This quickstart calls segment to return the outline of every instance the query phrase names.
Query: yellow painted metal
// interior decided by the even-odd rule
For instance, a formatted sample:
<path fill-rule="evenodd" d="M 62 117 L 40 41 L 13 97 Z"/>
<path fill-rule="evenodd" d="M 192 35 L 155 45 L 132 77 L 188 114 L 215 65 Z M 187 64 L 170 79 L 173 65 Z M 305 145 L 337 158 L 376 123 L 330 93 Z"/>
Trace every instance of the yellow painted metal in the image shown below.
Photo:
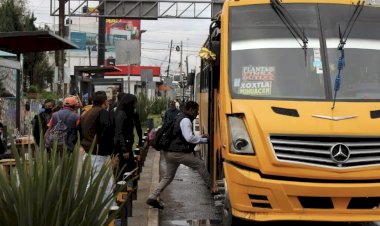
<path fill-rule="evenodd" d="M 380 108 L 378 103 L 372 102 L 337 102 L 335 109 L 331 110 L 332 102 L 285 101 L 265 100 L 232 100 L 229 92 L 228 63 L 228 33 L 229 7 L 242 5 L 259 4 L 269 4 L 269 0 L 237 0 L 235 1 L 226 1 L 221 14 L 221 31 L 220 72 L 214 79 L 219 79 L 220 88 L 218 93 L 214 93 L 214 98 L 217 102 L 213 114 L 219 114 L 215 128 L 215 133 L 211 134 L 214 141 L 214 150 L 209 150 L 215 163 L 212 170 L 213 180 L 219 174 L 216 160 L 220 149 L 224 160 L 223 164 L 225 177 L 231 202 L 233 215 L 237 217 L 260 221 L 283 220 L 366 221 L 380 221 L 380 209 L 354 210 L 346 209 L 351 197 L 380 197 L 380 183 L 311 183 L 291 181 L 283 178 L 294 178 L 324 180 L 380 180 L 380 166 L 343 169 L 281 162 L 276 159 L 269 141 L 269 135 L 275 134 L 320 135 L 333 136 L 337 134 L 351 136 L 380 136 L 380 120 L 370 119 L 370 111 Z M 244 114 L 244 118 L 250 137 L 254 144 L 256 154 L 252 156 L 231 154 L 227 115 L 239 113 Z M 299 201 L 297 196 L 330 197 L 334 205 L 333 209 L 304 209 Z M 207 132 L 208 107 L 209 97 L 207 93 L 200 93 L 200 116 L 202 131 Z M 299 3 L 354 4 L 358 2 L 351 0 L 322 0 L 318 1 L 308 0 L 283 0 L 282 4 L 293 3 Z M 248 194 L 266 196 L 272 208 L 254 208 Z M 296 109 L 301 117 L 290 117 L 274 113 L 271 106 Z M 313 117 L 313 115 L 338 116 L 345 116 L 356 115 L 353 119 L 334 121 Z M 281 180 L 269 179 L 263 179 L 260 175 L 274 176 L 282 178 Z"/>
<path fill-rule="evenodd" d="M 380 209 L 376 208 L 372 209 L 355 210 L 347 209 L 348 201 L 352 197 L 363 197 L 363 195 L 371 197 L 379 197 L 379 191 L 380 183 L 314 183 L 279 180 L 261 178 L 259 174 L 253 171 L 238 168 L 233 165 L 228 163 L 224 163 L 225 174 L 228 187 L 230 200 L 234 215 L 246 219 L 261 221 L 281 220 L 342 221 L 380 221 Z M 335 209 L 310 209 L 302 208 L 298 200 L 298 196 L 319 197 L 328 197 L 332 199 Z M 272 208 L 254 208 L 248 195 L 259 195 L 267 197 Z"/>

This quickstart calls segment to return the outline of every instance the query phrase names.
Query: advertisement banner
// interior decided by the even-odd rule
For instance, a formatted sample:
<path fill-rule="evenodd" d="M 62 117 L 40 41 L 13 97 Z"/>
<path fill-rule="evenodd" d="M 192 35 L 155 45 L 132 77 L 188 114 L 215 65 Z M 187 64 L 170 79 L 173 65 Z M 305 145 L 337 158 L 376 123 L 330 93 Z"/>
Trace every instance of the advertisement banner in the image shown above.
<path fill-rule="evenodd" d="M 139 20 L 117 19 L 107 19 L 106 22 L 106 47 L 107 51 L 115 51 L 116 42 L 119 40 L 139 40 L 140 38 L 141 21 Z"/>
<path fill-rule="evenodd" d="M 78 46 L 80 48 L 76 50 L 86 51 L 89 46 L 91 50 L 92 51 L 97 51 L 98 37 L 98 35 L 94 33 L 76 32 L 71 32 L 71 42 Z"/>
<path fill-rule="evenodd" d="M 141 20 L 113 19 L 106 19 L 106 45 L 105 47 L 107 52 L 115 52 L 116 47 L 116 43 L 120 40 L 140 40 L 140 36 Z M 91 51 L 97 51 L 98 39 L 98 34 L 94 33 L 84 32 L 80 32 L 72 31 L 70 37 L 70 41 L 80 48 L 76 50 L 87 51 L 88 47 L 90 47 Z"/>

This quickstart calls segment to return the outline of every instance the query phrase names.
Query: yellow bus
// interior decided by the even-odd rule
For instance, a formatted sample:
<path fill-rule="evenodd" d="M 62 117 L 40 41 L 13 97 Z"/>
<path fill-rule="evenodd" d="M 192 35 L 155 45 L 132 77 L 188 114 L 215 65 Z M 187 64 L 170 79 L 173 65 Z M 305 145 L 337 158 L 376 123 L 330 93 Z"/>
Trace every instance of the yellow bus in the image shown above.
<path fill-rule="evenodd" d="M 231 0 L 225 2 L 221 12 L 210 25 L 210 33 L 202 52 L 202 68 L 199 79 L 200 127 L 202 133 L 209 133 L 212 139 L 202 152 L 212 176 L 213 192 L 218 192 L 224 208 L 223 221 L 224 225 L 231 225 L 240 220 L 267 221 L 279 220 L 351 222 L 380 221 L 380 215 L 380 8 L 379 1 L 317 0 Z"/>

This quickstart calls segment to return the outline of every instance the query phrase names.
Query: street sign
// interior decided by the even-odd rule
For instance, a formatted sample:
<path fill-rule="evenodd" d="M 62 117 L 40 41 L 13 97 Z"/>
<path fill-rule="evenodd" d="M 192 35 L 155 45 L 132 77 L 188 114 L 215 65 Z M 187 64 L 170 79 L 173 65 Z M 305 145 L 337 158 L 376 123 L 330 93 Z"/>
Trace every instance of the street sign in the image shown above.
<path fill-rule="evenodd" d="M 141 44 L 139 40 L 120 40 L 116 41 L 116 65 L 123 65 L 140 64 L 141 48 Z"/>
<path fill-rule="evenodd" d="M 148 82 L 147 85 L 147 89 L 149 89 L 153 90 L 157 87 L 156 86 L 155 82 Z"/>
<path fill-rule="evenodd" d="M 142 69 L 141 72 L 141 79 L 142 83 L 143 81 L 148 82 L 153 81 L 153 70 L 151 69 Z"/>
<path fill-rule="evenodd" d="M 164 84 L 171 86 L 172 84 L 173 79 L 169 77 L 166 77 L 162 80 L 164 80 Z"/>

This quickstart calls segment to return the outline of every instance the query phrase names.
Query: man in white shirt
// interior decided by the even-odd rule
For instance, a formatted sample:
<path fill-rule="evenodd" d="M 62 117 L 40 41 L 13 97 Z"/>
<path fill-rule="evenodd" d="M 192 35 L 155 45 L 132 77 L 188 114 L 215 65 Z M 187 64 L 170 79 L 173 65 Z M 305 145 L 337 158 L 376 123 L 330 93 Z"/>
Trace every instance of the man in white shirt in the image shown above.
<path fill-rule="evenodd" d="M 155 208 L 164 209 L 163 205 L 157 200 L 160 194 L 172 181 L 180 164 L 185 165 L 197 171 L 203 179 L 208 187 L 210 186 L 210 176 L 202 160 L 194 154 L 194 148 L 196 144 L 204 144 L 208 142 L 209 137 L 206 133 L 200 136 L 194 135 L 192 122 L 198 116 L 199 106 L 196 102 L 188 101 L 185 106 L 185 110 L 183 114 L 181 114 L 176 117 L 173 132 L 174 138 L 171 142 L 168 150 L 163 152 L 166 162 L 167 169 L 166 170 L 165 175 L 160 182 L 159 186 L 152 192 L 146 202 L 149 205 Z"/>

